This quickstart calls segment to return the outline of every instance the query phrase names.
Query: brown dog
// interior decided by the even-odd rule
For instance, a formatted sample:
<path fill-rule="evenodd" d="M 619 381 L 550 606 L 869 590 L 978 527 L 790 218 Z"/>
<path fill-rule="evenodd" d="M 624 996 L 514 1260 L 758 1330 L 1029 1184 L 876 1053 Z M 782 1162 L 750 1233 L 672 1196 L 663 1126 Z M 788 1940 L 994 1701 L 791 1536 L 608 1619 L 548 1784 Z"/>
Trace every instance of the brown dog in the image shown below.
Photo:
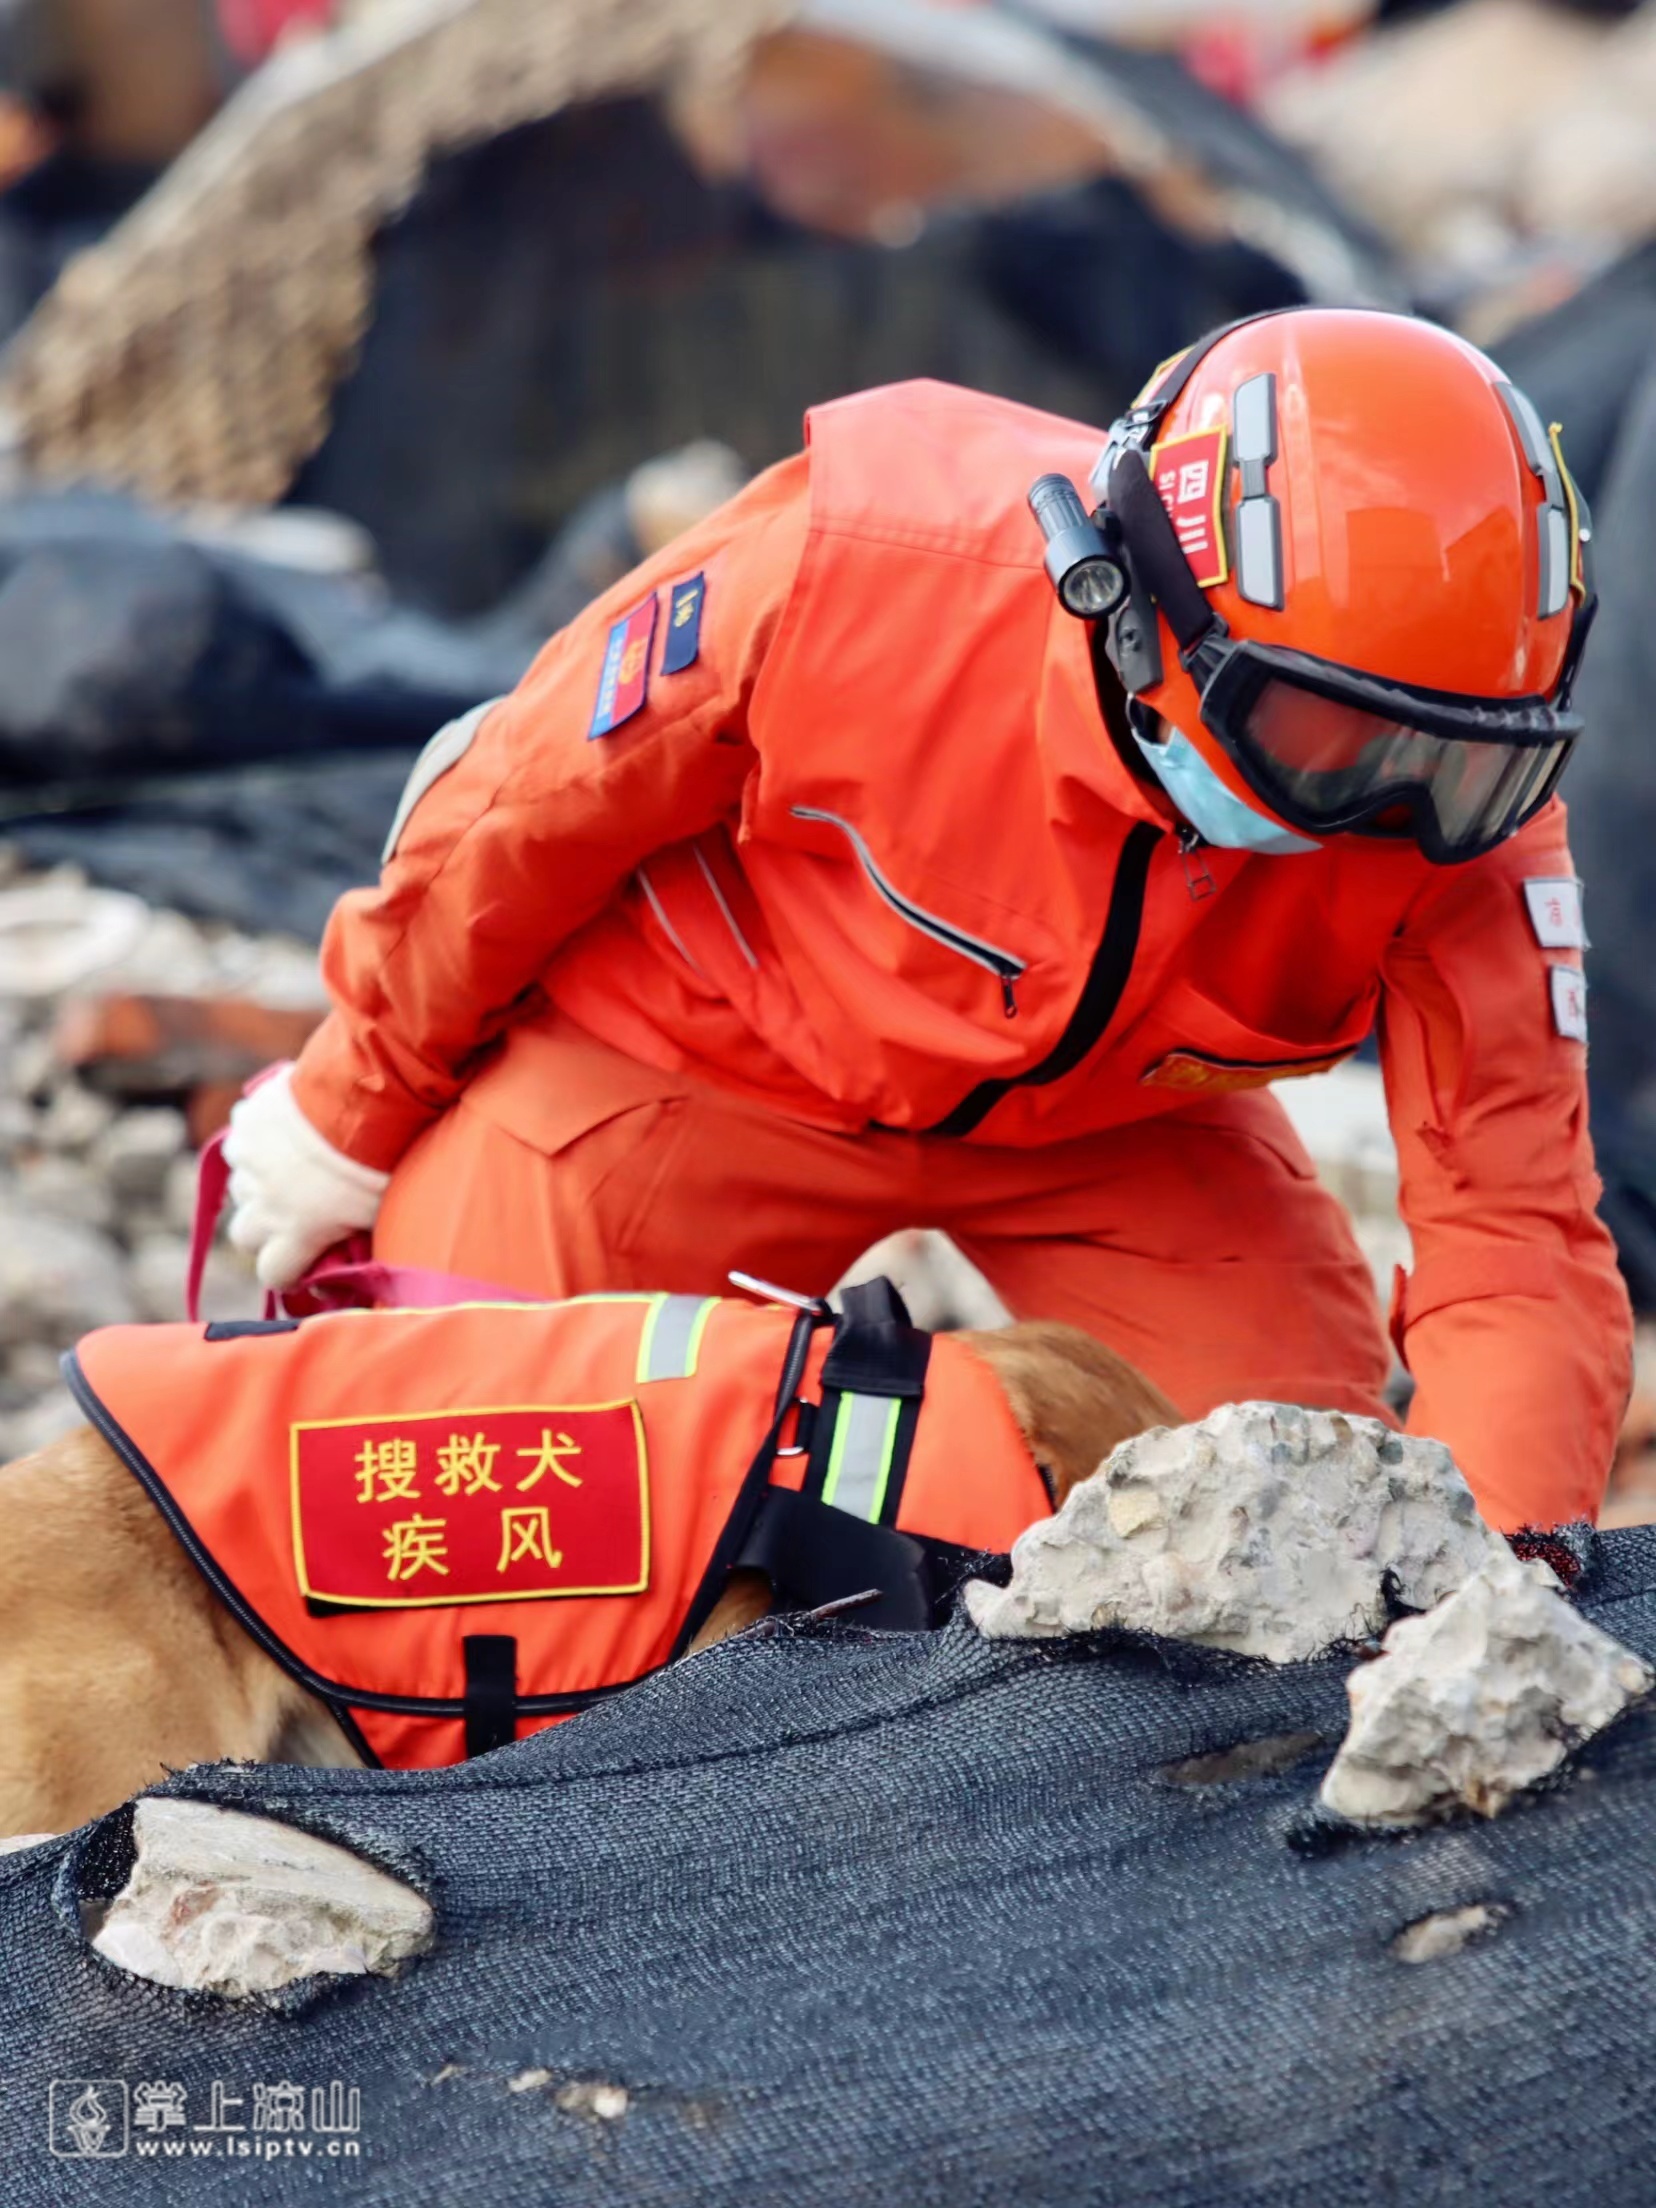
<path fill-rule="evenodd" d="M 134 1478 L 105 1441 L 87 1427 L 0 1471 L 0 1512 L 7 1540 L 0 1575 L 0 1835 L 58 1832 L 102 1814 L 175 1768 L 222 1759 L 352 1766 L 360 1760 L 325 1707 L 265 1654 L 222 1607 Z M 1124 1439 L 1153 1425 L 1178 1423 L 1179 1414 L 1159 1390 L 1113 1353 L 1075 1329 L 1050 1322 L 958 1336 L 991 1368 L 1050 1487 L 1054 1507 Z M 770 1607 L 770 1584 L 756 1573 L 736 1573 L 693 1645 L 701 1649 L 749 1625 Z"/>

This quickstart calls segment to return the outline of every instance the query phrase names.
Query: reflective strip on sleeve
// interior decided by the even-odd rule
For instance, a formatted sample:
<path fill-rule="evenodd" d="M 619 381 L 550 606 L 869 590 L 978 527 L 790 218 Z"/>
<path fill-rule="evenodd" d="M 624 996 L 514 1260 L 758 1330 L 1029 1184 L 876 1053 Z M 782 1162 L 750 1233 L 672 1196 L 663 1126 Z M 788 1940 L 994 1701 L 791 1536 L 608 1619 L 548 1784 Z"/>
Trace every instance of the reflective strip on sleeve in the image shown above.
<path fill-rule="evenodd" d="M 636 1375 L 638 1382 L 691 1377 L 696 1371 L 701 1343 L 709 1318 L 719 1299 L 679 1295 L 661 1295 L 651 1299 L 651 1307 L 645 1317 L 640 1340 Z"/>
<path fill-rule="evenodd" d="M 429 789 L 465 755 L 487 715 L 502 700 L 492 697 L 460 718 L 445 725 L 430 739 L 417 758 L 401 796 L 381 854 L 381 866 L 390 863 L 411 813 Z"/>
<path fill-rule="evenodd" d="M 847 1394 L 841 1395 L 821 1500 L 871 1523 L 879 1522 L 894 1459 L 898 1422 L 903 1406 L 901 1398 Z"/>

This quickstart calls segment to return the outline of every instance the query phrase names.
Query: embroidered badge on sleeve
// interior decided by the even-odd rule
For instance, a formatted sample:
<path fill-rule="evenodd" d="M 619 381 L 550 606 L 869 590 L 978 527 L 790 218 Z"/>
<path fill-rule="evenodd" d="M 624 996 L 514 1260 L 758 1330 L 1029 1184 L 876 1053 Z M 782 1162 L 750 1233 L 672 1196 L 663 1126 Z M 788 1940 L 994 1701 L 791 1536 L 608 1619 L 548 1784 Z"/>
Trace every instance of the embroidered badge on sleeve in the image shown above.
<path fill-rule="evenodd" d="M 1585 975 L 1580 969 L 1554 964 L 1549 969 L 1551 1000 L 1555 1029 L 1561 1037 L 1586 1045 L 1588 1038 L 1586 998 L 1587 988 Z"/>
<path fill-rule="evenodd" d="M 609 634 L 588 740 L 593 740 L 612 733 L 642 708 L 648 693 L 650 652 L 657 615 L 657 598 L 653 592 L 646 600 L 611 626 Z"/>
<path fill-rule="evenodd" d="M 673 586 L 670 594 L 667 632 L 660 670 L 663 675 L 677 674 L 693 666 L 699 655 L 699 640 L 705 593 L 705 575 L 698 574 Z"/>
<path fill-rule="evenodd" d="M 1583 949 L 1589 946 L 1585 932 L 1580 882 L 1572 877 L 1526 879 L 1523 890 L 1533 931 L 1539 946 L 1549 949 Z"/>
<path fill-rule="evenodd" d="M 296 1579 L 306 1597 L 350 1607 L 416 1607 L 642 1591 L 649 1576 L 649 1494 L 644 1433 L 637 1404 L 631 1400 L 606 1405 L 502 1407 L 296 1424 L 291 1429 L 292 1518 Z"/>

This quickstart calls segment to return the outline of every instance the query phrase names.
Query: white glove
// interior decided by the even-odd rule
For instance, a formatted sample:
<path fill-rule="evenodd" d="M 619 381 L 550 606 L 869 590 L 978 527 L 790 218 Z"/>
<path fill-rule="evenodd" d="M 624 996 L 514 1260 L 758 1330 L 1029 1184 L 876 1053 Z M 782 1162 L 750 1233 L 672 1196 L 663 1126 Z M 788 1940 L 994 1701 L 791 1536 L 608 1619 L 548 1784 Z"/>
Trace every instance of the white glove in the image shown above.
<path fill-rule="evenodd" d="M 292 1066 L 286 1066 L 238 1101 L 232 1110 L 223 1156 L 231 1169 L 228 1189 L 232 1210 L 227 1236 L 236 1247 L 253 1255 L 258 1279 L 269 1290 L 281 1289 L 298 1279 L 322 1252 L 354 1231 L 371 1227 L 390 1176 L 354 1161 L 334 1148 L 307 1120 L 292 1096 Z"/>

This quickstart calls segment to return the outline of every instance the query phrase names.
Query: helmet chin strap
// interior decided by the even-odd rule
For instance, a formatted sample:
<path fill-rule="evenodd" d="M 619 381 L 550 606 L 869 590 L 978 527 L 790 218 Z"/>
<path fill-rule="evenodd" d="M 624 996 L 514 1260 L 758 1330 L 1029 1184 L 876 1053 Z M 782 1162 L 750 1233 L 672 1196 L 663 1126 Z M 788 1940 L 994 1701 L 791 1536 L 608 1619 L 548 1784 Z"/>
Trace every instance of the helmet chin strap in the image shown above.
<path fill-rule="evenodd" d="M 1264 816 L 1233 793 L 1180 730 L 1164 722 L 1165 740 L 1152 743 L 1133 729 L 1138 748 L 1185 820 L 1209 844 L 1217 848 L 1246 850 L 1268 855 L 1288 856 L 1313 852 L 1322 846 Z"/>

